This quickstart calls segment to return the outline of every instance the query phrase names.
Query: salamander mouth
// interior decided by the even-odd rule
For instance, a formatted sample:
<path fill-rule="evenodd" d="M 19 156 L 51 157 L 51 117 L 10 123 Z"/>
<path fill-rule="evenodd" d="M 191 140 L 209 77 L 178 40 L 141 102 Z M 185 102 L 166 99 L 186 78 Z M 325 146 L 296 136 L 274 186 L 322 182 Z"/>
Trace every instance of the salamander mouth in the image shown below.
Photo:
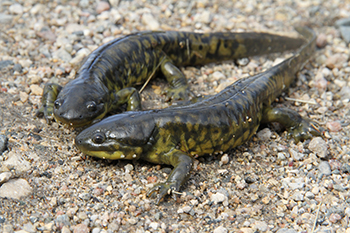
<path fill-rule="evenodd" d="M 95 157 L 114 160 L 119 159 L 138 159 L 142 153 L 143 149 L 140 147 L 133 147 L 128 145 L 120 144 L 112 140 L 108 140 L 102 144 L 97 144 L 93 142 L 90 138 L 86 139 L 83 134 L 79 134 L 75 139 L 75 145 L 85 154 Z"/>
<path fill-rule="evenodd" d="M 80 118 L 77 120 L 68 119 L 61 117 L 59 117 L 55 115 L 55 120 L 62 123 L 70 126 L 71 127 L 77 128 L 86 126 L 91 124 L 94 120 L 92 118 L 92 120 L 84 118 Z"/>
<path fill-rule="evenodd" d="M 81 127 L 97 123 L 99 121 L 105 116 L 105 112 L 102 111 L 95 114 L 91 114 L 91 113 L 87 116 L 83 114 L 78 115 L 74 112 L 71 111 L 67 113 L 63 112 L 58 113 L 60 112 L 54 111 L 54 116 L 56 120 L 57 121 L 75 128 Z"/>

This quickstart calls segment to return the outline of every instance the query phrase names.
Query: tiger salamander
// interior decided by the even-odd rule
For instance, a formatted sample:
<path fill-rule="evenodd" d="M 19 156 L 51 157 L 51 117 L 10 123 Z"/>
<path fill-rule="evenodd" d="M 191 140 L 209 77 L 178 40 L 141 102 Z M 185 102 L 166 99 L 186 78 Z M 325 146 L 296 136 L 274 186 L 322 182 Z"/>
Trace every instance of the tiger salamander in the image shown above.
<path fill-rule="evenodd" d="M 158 32 L 142 32 L 133 34 L 113 40 L 100 47 L 91 53 L 79 70 L 76 78 L 63 87 L 50 83 L 45 86 L 42 100 L 43 106 L 37 111 L 37 116 L 44 116 L 49 123 L 54 117 L 57 121 L 76 127 L 87 125 L 96 119 L 101 119 L 108 113 L 120 109 L 121 105 L 127 104 L 127 110 L 140 110 L 141 106 L 139 93 L 133 86 L 144 83 L 158 70 L 165 76 L 170 85 L 166 95 L 174 99 L 187 99 L 190 93 L 185 76 L 177 66 L 196 65 L 201 65 L 209 63 L 277 52 L 299 48 L 305 41 L 301 38 L 293 38 L 263 33 L 201 33 L 166 31 Z"/>
<path fill-rule="evenodd" d="M 278 122 L 282 124 L 288 129 L 290 134 L 296 141 L 308 139 L 315 135 L 322 135 L 316 123 L 302 117 L 296 112 L 290 109 L 270 107 L 271 103 L 294 81 L 296 74 L 315 51 L 315 36 L 313 30 L 306 28 L 297 28 L 298 32 L 304 36 L 308 41 L 295 55 L 262 73 L 239 80 L 216 95 L 193 104 L 156 110 L 140 111 L 131 111 L 108 117 L 86 129 L 76 136 L 75 142 L 78 148 L 85 154 L 105 159 L 140 159 L 159 164 L 168 164 L 174 167 L 165 183 L 156 184 L 149 194 L 159 190 L 157 203 L 173 191 L 178 191 L 188 177 L 192 166 L 192 157 L 228 150 L 242 144 L 255 134 L 261 123 Z"/>

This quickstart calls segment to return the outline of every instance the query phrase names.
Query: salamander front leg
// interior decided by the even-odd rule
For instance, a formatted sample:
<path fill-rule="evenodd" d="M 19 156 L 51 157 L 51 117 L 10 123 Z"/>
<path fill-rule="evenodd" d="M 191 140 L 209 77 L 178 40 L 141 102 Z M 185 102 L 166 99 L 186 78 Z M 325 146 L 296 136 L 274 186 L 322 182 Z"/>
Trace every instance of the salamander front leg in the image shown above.
<path fill-rule="evenodd" d="M 38 117 L 44 117 L 49 125 L 53 119 L 53 117 L 54 103 L 57 98 L 58 95 L 62 88 L 60 85 L 52 83 L 47 83 L 49 84 L 46 84 L 43 91 L 42 100 L 42 107 L 37 110 L 36 115 Z"/>
<path fill-rule="evenodd" d="M 193 162 L 191 157 L 181 151 L 177 150 L 173 150 L 164 156 L 167 157 L 161 161 L 174 167 L 174 168 L 170 174 L 166 182 L 156 184 L 147 194 L 148 197 L 155 192 L 158 192 L 156 203 L 159 204 L 163 198 L 167 195 L 173 194 L 173 197 L 176 201 L 176 197 L 173 191 L 179 191 L 180 187 L 185 183 L 189 176 L 191 170 Z"/>
<path fill-rule="evenodd" d="M 161 70 L 162 72 L 165 76 L 170 85 L 170 86 L 165 92 L 169 100 L 188 100 L 189 98 L 194 96 L 192 92 L 189 89 L 186 78 L 179 68 L 177 67 L 169 61 L 165 60 L 161 65 Z"/>
<path fill-rule="evenodd" d="M 321 136 L 324 129 L 314 122 L 309 119 L 302 118 L 296 111 L 290 109 L 284 108 L 270 108 L 266 107 L 264 109 L 262 123 L 277 122 L 281 124 L 287 128 L 289 137 L 293 137 L 296 143 L 300 141 L 304 141 L 304 140 L 312 138 L 314 136 Z"/>
<path fill-rule="evenodd" d="M 113 96 L 114 99 L 113 104 L 111 108 L 112 111 L 115 110 L 119 109 L 121 105 L 126 104 L 127 104 L 127 111 L 136 111 L 141 110 L 141 100 L 140 96 L 138 92 L 135 88 L 131 87 L 126 88 L 119 90 L 121 91 L 116 92 Z"/>

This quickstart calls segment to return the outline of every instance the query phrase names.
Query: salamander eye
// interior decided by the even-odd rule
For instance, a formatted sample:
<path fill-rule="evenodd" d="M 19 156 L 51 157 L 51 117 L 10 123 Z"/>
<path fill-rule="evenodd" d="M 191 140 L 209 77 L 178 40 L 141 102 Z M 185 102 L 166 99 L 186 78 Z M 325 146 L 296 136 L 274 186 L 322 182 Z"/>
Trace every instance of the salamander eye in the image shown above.
<path fill-rule="evenodd" d="M 89 102 L 87 105 L 87 109 L 92 112 L 95 111 L 96 111 L 97 107 L 96 103 L 93 101 Z"/>
<path fill-rule="evenodd" d="M 54 108 L 57 109 L 61 106 L 61 102 L 59 100 L 55 100 L 54 103 Z"/>
<path fill-rule="evenodd" d="M 92 141 L 97 144 L 102 144 L 105 140 L 106 139 L 105 134 L 101 133 L 97 133 L 93 136 Z"/>

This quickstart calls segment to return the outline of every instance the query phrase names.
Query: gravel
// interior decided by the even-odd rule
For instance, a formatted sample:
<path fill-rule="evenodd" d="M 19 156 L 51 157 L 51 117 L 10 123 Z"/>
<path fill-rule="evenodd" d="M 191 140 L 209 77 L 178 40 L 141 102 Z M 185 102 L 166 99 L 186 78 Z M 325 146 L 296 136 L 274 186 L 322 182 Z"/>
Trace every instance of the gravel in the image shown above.
<path fill-rule="evenodd" d="M 0 156 L 7 148 L 7 140 L 8 140 L 6 136 L 7 135 L 0 135 Z"/>
<path fill-rule="evenodd" d="M 306 232 L 350 232 L 350 184 L 349 144 L 350 120 L 349 95 L 350 71 L 349 50 L 346 32 L 341 27 L 349 27 L 350 4 L 346 1 L 333 0 L 259 1 L 254 0 L 242 1 L 213 0 L 183 1 L 168 0 L 132 1 L 111 0 L 107 1 L 78 0 L 66 1 L 12 0 L 0 1 L 0 147 L 3 151 L 0 158 L 0 232 L 216 232 L 274 232 L 283 233 Z M 34 114 L 40 105 L 42 91 L 45 83 L 56 82 L 64 85 L 73 78 L 86 55 L 101 45 L 116 37 L 143 30 L 179 30 L 205 32 L 222 31 L 242 31 L 273 32 L 285 35 L 296 35 L 293 25 L 308 25 L 318 33 L 318 49 L 316 54 L 300 73 L 296 82 L 274 105 L 291 108 L 314 120 L 327 130 L 323 138 L 316 138 L 295 144 L 278 125 L 266 126 L 248 142 L 237 148 L 222 155 L 206 156 L 195 159 L 193 172 L 175 201 L 169 197 L 157 207 L 153 198 L 146 198 L 146 192 L 157 182 L 164 181 L 169 173 L 169 167 L 138 161 L 105 161 L 83 155 L 74 145 L 74 138 L 78 131 L 57 124 L 47 125 L 45 120 L 35 118 Z M 227 62 L 199 67 L 182 68 L 194 94 L 215 94 L 237 79 L 261 72 L 291 54 L 287 53 L 251 58 L 237 63 Z M 168 86 L 162 78 L 154 78 L 142 93 L 143 109 L 166 107 L 170 105 L 160 93 Z"/>

